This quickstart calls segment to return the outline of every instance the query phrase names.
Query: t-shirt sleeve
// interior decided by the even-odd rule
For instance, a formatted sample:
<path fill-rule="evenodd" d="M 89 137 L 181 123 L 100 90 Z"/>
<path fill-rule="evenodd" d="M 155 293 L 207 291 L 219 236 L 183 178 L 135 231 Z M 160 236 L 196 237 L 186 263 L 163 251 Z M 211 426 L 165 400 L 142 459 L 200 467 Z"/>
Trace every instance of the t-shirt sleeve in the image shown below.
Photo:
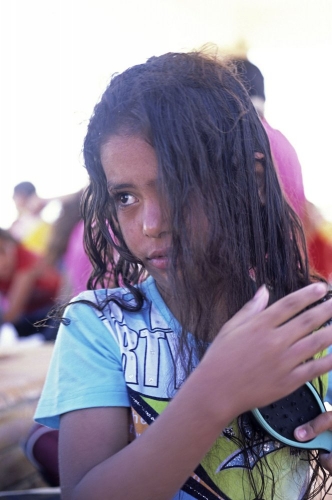
<path fill-rule="evenodd" d="M 35 420 L 44 425 L 55 428 L 59 427 L 60 415 L 67 412 L 84 408 L 116 406 L 129 407 L 130 405 L 122 369 L 120 348 L 111 333 L 92 306 L 77 302 L 68 306 L 64 315 L 67 323 L 60 326 L 46 380 L 35 414 Z"/>

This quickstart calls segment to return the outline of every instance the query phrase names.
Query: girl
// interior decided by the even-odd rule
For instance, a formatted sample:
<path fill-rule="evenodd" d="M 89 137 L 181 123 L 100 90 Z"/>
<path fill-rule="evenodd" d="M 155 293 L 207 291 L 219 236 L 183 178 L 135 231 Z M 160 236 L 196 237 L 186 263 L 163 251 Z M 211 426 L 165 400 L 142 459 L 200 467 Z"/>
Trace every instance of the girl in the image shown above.
<path fill-rule="evenodd" d="M 312 496 L 318 472 L 317 456 L 310 470 L 309 453 L 289 448 L 272 439 L 253 425 L 249 410 L 271 403 L 332 368 L 332 356 L 314 359 L 314 355 L 332 343 L 332 326 L 307 335 L 332 317 L 332 301 L 322 301 L 328 286 L 310 278 L 301 228 L 293 212 L 283 198 L 272 163 L 268 140 L 248 95 L 231 67 L 198 53 L 173 53 L 153 58 L 114 77 L 94 111 L 84 144 L 85 163 L 91 180 L 83 201 L 86 247 L 94 267 L 88 287 L 66 310 L 46 384 L 36 414 L 36 420 L 51 427 L 60 427 L 60 474 L 63 499 L 251 499 L 264 498 L 297 499 Z M 297 430 L 296 438 L 306 440 L 332 426 L 331 414 L 325 413 Z M 319 460 L 332 471 L 332 456 L 324 453 Z M 113 278 L 124 286 L 108 290 L 108 281 Z M 136 439 L 131 434 L 133 423 Z M 114 276 L 106 272 L 112 267 Z"/>

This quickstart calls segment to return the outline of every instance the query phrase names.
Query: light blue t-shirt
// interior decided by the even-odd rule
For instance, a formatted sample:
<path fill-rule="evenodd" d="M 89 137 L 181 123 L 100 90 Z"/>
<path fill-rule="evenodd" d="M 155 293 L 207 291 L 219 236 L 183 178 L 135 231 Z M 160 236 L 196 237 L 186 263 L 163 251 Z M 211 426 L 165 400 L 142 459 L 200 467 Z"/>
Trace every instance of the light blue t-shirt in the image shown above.
<path fill-rule="evenodd" d="M 92 407 L 119 406 L 130 407 L 136 436 L 144 432 L 165 408 L 183 380 L 184 374 L 176 362 L 176 356 L 180 327 L 162 299 L 152 278 L 148 279 L 140 285 L 146 298 L 142 309 L 137 312 L 128 312 L 114 302 L 110 302 L 100 311 L 90 305 L 77 302 L 69 306 L 65 312 L 66 323 L 60 326 L 49 371 L 35 415 L 36 422 L 52 427 L 58 428 L 60 415 L 70 411 Z M 240 418 L 249 435 L 253 433 L 250 423 L 243 420 L 244 416 L 231 422 L 221 433 L 219 438 L 174 499 L 212 499 L 252 500 L 254 496 L 250 486 L 247 472 L 250 467 L 257 482 L 261 481 L 257 472 L 257 465 L 264 456 L 274 472 L 278 484 L 274 499 L 291 500 L 301 499 L 308 479 L 308 467 L 301 454 L 268 437 L 263 445 L 254 445 L 254 453 L 247 449 L 247 457 L 233 438 L 237 436 Z M 109 297 L 117 297 L 130 303 L 133 297 L 124 289 L 85 291 L 76 300 L 86 300 L 99 304 Z M 266 498 L 271 498 L 269 471 L 266 476 Z M 197 405 L 201 396 L 197 393 Z M 177 374 L 174 380 L 174 366 Z"/>

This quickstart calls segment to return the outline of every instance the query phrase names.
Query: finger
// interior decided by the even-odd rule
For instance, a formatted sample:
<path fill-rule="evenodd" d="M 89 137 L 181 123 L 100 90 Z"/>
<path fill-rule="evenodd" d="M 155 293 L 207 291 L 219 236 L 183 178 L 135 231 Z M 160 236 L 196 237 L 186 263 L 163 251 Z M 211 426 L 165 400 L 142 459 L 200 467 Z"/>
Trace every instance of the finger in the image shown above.
<path fill-rule="evenodd" d="M 328 300 L 317 305 L 302 313 L 289 321 L 281 327 L 284 334 L 288 337 L 290 344 L 294 343 L 301 338 L 320 329 L 321 325 L 322 325 L 332 318 L 332 300 Z M 324 327 L 325 329 L 330 327 Z"/>
<path fill-rule="evenodd" d="M 294 361 L 294 368 L 298 362 L 298 364 L 306 362 L 318 354 L 322 356 L 325 350 L 331 345 L 332 339 L 332 326 L 328 326 L 316 331 L 310 335 L 306 335 L 306 329 L 299 331 L 295 330 L 288 335 L 287 341 L 289 348 L 286 354 L 288 356 Z M 326 363 L 329 363 L 331 356 L 326 355 L 324 358 Z M 284 336 L 283 330 L 280 334 Z M 288 362 L 286 358 L 284 362 Z"/>
<path fill-rule="evenodd" d="M 287 394 L 290 394 L 296 390 L 301 386 L 310 380 L 313 380 L 317 378 L 322 376 L 328 372 L 332 370 L 332 355 L 330 355 L 325 357 L 311 360 L 307 362 L 301 364 L 293 369 L 291 367 L 292 359 L 282 362 L 284 369 L 286 365 L 287 376 L 282 378 L 280 382 L 280 389 L 284 385 L 287 389 Z M 285 395 L 280 393 L 279 399 Z M 275 398 L 276 401 L 279 398 Z"/>
<path fill-rule="evenodd" d="M 318 358 L 313 359 L 301 363 L 296 367 L 292 371 L 292 376 L 289 380 L 289 386 L 290 392 L 296 389 L 301 385 L 309 380 L 313 380 L 327 373 L 332 370 L 332 354 L 331 354 Z M 292 356 L 290 357 L 291 361 L 287 360 L 284 363 L 284 365 L 290 364 L 292 361 Z M 332 333 L 330 333 L 330 343 L 332 340 Z"/>
<path fill-rule="evenodd" d="M 244 323 L 249 319 L 257 314 L 261 312 L 267 307 L 269 298 L 269 293 L 267 287 L 263 284 L 257 291 L 252 299 L 243 306 L 227 323 L 227 329 L 233 329 L 239 326 Z"/>
<path fill-rule="evenodd" d="M 271 322 L 271 326 L 279 326 L 284 324 L 308 307 L 325 296 L 327 292 L 327 286 L 325 283 L 319 282 L 307 286 L 282 298 L 273 304 L 265 311 L 265 315 L 270 317 Z M 326 304 L 332 301 L 325 301 Z M 311 309 L 315 310 L 316 308 Z"/>
<path fill-rule="evenodd" d="M 307 441 L 313 439 L 317 436 L 323 432 L 327 430 L 332 430 L 332 412 L 324 412 L 314 419 L 298 427 L 294 430 L 294 434 L 295 438 L 299 441 Z"/>
<path fill-rule="evenodd" d="M 315 283 L 293 293 L 281 299 L 266 309 L 268 301 L 269 295 L 268 289 L 265 285 L 261 286 L 257 291 L 253 299 L 246 304 L 228 321 L 227 325 L 233 329 L 265 309 L 264 315 L 261 319 L 268 322 L 270 326 L 279 326 L 292 318 L 301 311 L 326 295 L 327 287 L 324 283 Z M 312 330 L 307 330 L 305 334 L 311 333 Z M 325 320 L 316 326 L 319 327 Z M 318 312 L 315 316 L 319 316 Z"/>
<path fill-rule="evenodd" d="M 318 328 L 324 323 L 325 313 L 331 307 L 329 314 L 332 314 L 332 301 L 326 301 L 321 304 L 328 304 L 323 310 L 319 309 L 316 312 L 316 307 L 310 308 L 310 311 L 304 311 L 312 305 L 320 300 L 326 295 L 327 287 L 324 283 L 315 283 L 290 294 L 274 303 L 264 311 L 262 318 L 273 327 L 284 327 L 286 324 L 286 331 L 289 335 L 299 329 L 300 336 L 303 329 L 305 329 L 305 334 L 310 333 L 314 328 Z M 306 318 L 312 318 L 309 328 L 305 320 L 297 320 L 297 329 L 290 327 L 290 321 L 294 321 L 306 312 L 308 312 Z"/>
<path fill-rule="evenodd" d="M 325 469 L 331 473 L 332 473 L 332 453 L 328 453 L 320 452 L 319 455 L 319 459 L 320 463 Z"/>

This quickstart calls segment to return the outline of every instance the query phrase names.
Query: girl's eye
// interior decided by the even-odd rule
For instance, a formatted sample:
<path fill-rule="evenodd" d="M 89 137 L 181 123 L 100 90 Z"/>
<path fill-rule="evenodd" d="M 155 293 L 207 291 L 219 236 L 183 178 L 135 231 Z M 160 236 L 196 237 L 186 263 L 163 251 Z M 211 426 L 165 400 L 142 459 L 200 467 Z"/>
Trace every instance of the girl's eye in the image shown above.
<path fill-rule="evenodd" d="M 134 196 L 127 193 L 118 193 L 114 196 L 116 204 L 119 208 L 129 206 L 133 204 L 137 201 L 135 197 Z"/>

